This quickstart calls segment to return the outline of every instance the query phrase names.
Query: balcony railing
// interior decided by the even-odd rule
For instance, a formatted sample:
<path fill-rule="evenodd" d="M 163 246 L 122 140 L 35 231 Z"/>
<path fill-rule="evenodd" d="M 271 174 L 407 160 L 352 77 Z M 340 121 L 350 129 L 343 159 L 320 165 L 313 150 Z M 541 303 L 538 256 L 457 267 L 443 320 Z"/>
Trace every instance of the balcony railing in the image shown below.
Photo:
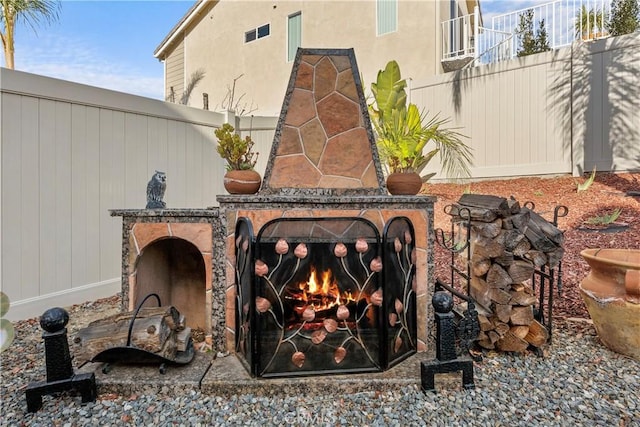
<path fill-rule="evenodd" d="M 476 29 L 474 24 L 479 16 L 476 9 L 476 13 L 462 16 L 446 21 L 442 22 L 443 59 L 457 59 L 463 56 L 468 56 L 475 57 L 476 48 L 475 45 L 475 39 Z"/>
<path fill-rule="evenodd" d="M 476 7 L 473 14 L 458 17 L 442 23 L 442 58 L 443 66 L 446 62 L 471 57 L 472 61 L 464 61 L 470 65 L 486 64 L 513 58 L 517 55 L 521 42 L 521 22 L 526 12 L 531 11 L 533 17 L 532 30 L 537 34 L 542 21 L 546 30 L 549 47 L 555 49 L 568 45 L 579 38 L 586 41 L 608 37 L 607 23 L 611 8 L 609 0 L 558 0 L 492 17 L 490 28 L 479 25 L 481 18 L 480 9 Z"/>

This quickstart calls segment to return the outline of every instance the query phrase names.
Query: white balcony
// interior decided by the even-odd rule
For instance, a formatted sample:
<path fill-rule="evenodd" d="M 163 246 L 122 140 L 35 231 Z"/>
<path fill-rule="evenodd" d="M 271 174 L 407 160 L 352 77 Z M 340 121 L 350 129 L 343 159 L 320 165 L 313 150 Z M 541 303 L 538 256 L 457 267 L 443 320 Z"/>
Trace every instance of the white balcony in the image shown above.
<path fill-rule="evenodd" d="M 452 71 L 467 66 L 492 63 L 516 57 L 521 46 L 522 38 L 522 20 L 527 12 L 531 11 L 533 15 L 532 31 L 537 34 L 542 24 L 546 29 L 549 48 L 554 49 L 569 45 L 578 38 L 587 41 L 608 37 L 607 23 L 611 7 L 609 0 L 558 0 L 528 8 L 521 9 L 492 17 L 490 27 L 482 26 L 482 11 L 476 6 L 474 13 L 458 17 L 442 22 L 442 57 L 441 62 L 445 71 Z"/>

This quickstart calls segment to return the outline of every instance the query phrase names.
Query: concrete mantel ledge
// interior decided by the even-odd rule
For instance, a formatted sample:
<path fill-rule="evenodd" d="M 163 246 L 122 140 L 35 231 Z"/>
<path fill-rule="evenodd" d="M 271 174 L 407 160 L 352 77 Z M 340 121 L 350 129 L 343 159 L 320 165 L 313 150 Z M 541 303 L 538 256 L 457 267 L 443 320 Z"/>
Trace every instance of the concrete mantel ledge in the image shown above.
<path fill-rule="evenodd" d="M 205 208 L 207 209 L 197 208 L 156 209 L 113 209 L 109 210 L 111 216 L 115 217 L 119 216 L 124 217 L 145 217 L 152 218 L 157 217 L 157 218 L 180 217 L 207 217 L 214 218 L 219 217 L 219 210 L 217 207 Z"/>
<path fill-rule="evenodd" d="M 259 195 L 231 195 L 217 196 L 217 200 L 220 204 L 239 205 L 241 204 L 247 206 L 255 204 L 273 207 L 278 204 L 288 204 L 305 205 L 310 204 L 323 205 L 380 205 L 432 206 L 436 202 L 436 197 L 427 195 L 409 196 L 371 195 L 342 195 L 338 196 L 326 195 Z"/>

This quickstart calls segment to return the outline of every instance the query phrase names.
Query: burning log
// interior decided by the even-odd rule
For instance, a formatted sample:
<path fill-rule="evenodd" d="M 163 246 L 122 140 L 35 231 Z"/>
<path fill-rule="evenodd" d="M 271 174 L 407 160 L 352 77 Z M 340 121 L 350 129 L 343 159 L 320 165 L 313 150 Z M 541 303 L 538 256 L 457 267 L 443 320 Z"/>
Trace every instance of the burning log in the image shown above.
<path fill-rule="evenodd" d="M 562 246 L 564 239 L 563 232 L 527 207 L 522 207 L 514 198 L 506 199 L 498 196 L 464 194 L 449 212 L 453 221 L 464 225 L 469 215 L 471 228 L 470 293 L 478 304 L 480 327 L 478 342 L 483 348 L 507 351 L 523 352 L 530 346 L 539 347 L 547 343 L 549 332 L 546 327 L 534 319 L 534 307 L 538 300 L 534 292 L 528 284 L 536 269 L 545 268 L 553 269 L 558 265 L 564 252 Z M 463 212 L 464 207 L 471 213 Z"/>

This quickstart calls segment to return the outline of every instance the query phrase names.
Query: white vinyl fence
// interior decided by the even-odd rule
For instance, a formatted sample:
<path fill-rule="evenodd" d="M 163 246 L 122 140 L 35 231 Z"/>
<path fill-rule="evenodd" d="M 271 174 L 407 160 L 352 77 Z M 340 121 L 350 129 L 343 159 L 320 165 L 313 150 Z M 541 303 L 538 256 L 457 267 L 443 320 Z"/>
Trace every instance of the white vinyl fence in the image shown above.
<path fill-rule="evenodd" d="M 1 231 L 0 268 L 1 288 L 12 301 L 7 318 L 18 319 L 40 315 L 45 309 L 54 306 L 63 306 L 112 295 L 120 290 L 122 218 L 109 216 L 109 209 L 144 208 L 146 203 L 146 185 L 156 169 L 167 173 L 166 203 L 168 208 L 201 208 L 216 205 L 216 195 L 225 193 L 222 183 L 225 164 L 215 151 L 214 129 L 221 125 L 225 117 L 221 114 L 1 68 L 0 72 L 1 146 L 0 162 L 1 208 Z M 256 117 L 253 121 L 262 127 L 252 132 L 260 151 L 268 154 L 277 119 Z M 252 125 L 244 118 L 234 120 L 237 129 L 250 129 Z M 257 169 L 263 174 L 266 160 L 263 156 Z"/>
<path fill-rule="evenodd" d="M 412 82 L 410 99 L 422 109 L 452 120 L 450 124 L 469 138 L 465 140 L 474 150 L 473 179 L 500 177 L 571 173 L 579 175 L 596 167 L 598 171 L 640 171 L 640 33 L 588 42 L 577 41 L 565 48 L 493 64 L 480 66 Z M 432 161 L 427 172 L 439 172 L 440 164 Z M 435 180 L 447 178 L 437 174 Z"/>
<path fill-rule="evenodd" d="M 214 130 L 228 119 L 243 136 L 251 135 L 260 154 L 257 169 L 263 175 L 277 122 L 275 117 L 235 117 L 11 70 L 0 69 L 1 150 L 0 155 L 1 227 L 0 266 L 1 288 L 13 302 L 7 318 L 18 319 L 37 316 L 50 306 L 65 306 L 115 294 L 120 290 L 122 218 L 109 216 L 109 209 L 145 208 L 147 183 L 156 169 L 167 173 L 166 203 L 169 208 L 201 208 L 216 205 L 216 195 L 223 194 L 224 163 L 215 152 Z M 471 172 L 474 179 L 549 174 L 580 174 L 596 166 L 598 171 L 640 171 L 640 33 L 635 34 L 587 43 L 579 41 L 566 48 L 412 82 L 411 101 L 432 114 L 452 118 L 451 126 L 459 126 L 473 150 L 475 162 Z M 435 160 L 429 171 L 440 172 Z"/>

